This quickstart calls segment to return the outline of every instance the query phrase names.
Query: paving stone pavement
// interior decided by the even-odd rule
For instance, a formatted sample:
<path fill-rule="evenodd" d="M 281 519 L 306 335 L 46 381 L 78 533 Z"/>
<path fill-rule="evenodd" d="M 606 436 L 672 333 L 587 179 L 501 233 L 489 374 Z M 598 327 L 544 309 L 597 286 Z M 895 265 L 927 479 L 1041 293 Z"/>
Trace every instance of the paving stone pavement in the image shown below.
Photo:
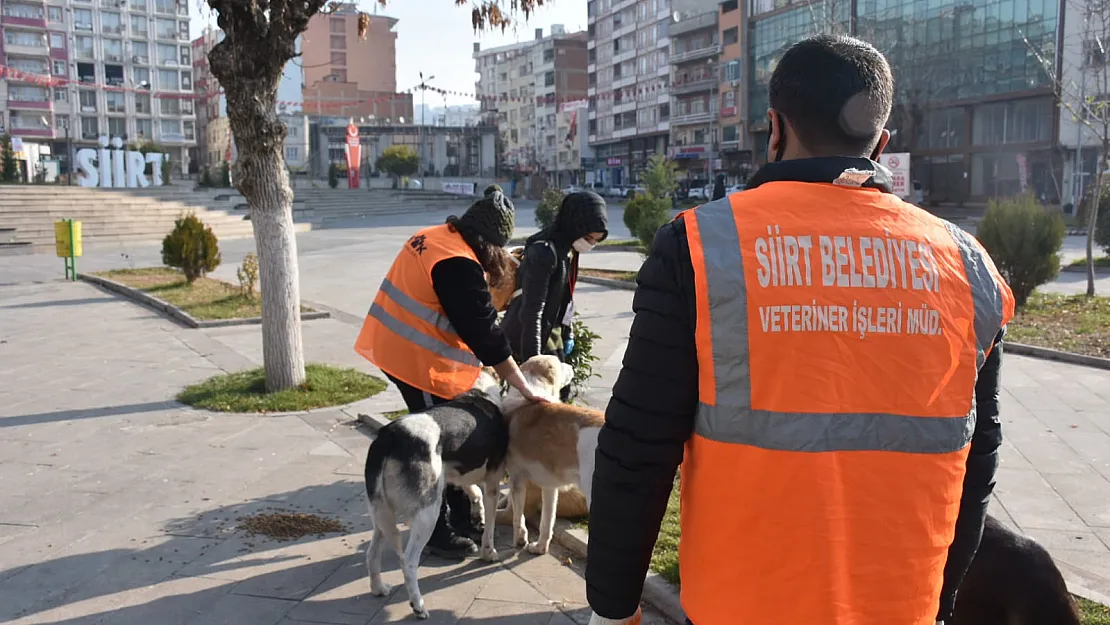
<path fill-rule="evenodd" d="M 0 622 L 16 624 L 123 625 L 328 623 L 342 625 L 393 623 L 412 618 L 403 587 L 384 600 L 368 596 L 363 551 L 370 534 L 361 474 L 369 437 L 352 418 L 360 410 L 389 410 L 401 404 L 394 391 L 346 410 L 322 410 L 298 416 L 225 415 L 193 410 L 168 401 L 182 386 L 259 361 L 258 328 L 246 327 L 202 331 L 182 329 L 152 312 L 82 283 L 55 282 L 0 287 Z M 506 561 L 493 565 L 425 559 L 420 570 L 432 624 L 487 623 L 502 625 L 585 625 L 590 613 L 585 605 L 581 564 L 560 551 L 537 557 L 513 553 L 509 528 L 499 528 L 500 547 Z M 281 542 L 236 530 L 239 517 L 267 510 L 312 512 L 343 521 L 345 533 Z M 365 367 L 349 349 L 353 328 L 337 320 L 306 323 L 305 344 L 310 359 Z M 385 555 L 386 583 L 401 582 L 394 555 Z M 663 625 L 668 621 L 651 611 L 649 623 Z"/>
<path fill-rule="evenodd" d="M 368 537 L 359 476 L 369 438 L 352 423 L 357 412 L 384 412 L 404 406 L 394 388 L 361 405 L 288 417 L 217 415 L 186 409 L 168 401 L 184 384 L 261 363 L 257 326 L 187 331 L 145 309 L 87 285 L 59 283 L 56 257 L 0 258 L 0 623 L 296 623 L 382 623 L 407 617 L 403 590 L 386 601 L 366 598 L 359 549 Z M 1006 439 L 992 512 L 1048 546 L 1072 582 L 1110 596 L 1110 372 L 1010 355 L 1004 370 L 1003 415 Z M 307 359 L 373 370 L 350 349 L 359 325 L 390 260 L 414 225 L 389 222 L 375 228 L 350 228 L 306 233 L 298 236 L 303 297 L 333 310 L 335 319 L 304 323 Z M 428 561 L 422 569 L 434 622 L 559 623 L 582 621 L 584 591 L 578 566 L 550 557 L 513 559 L 493 567 Z M 601 336 L 596 347 L 598 377 L 586 399 L 603 407 L 620 369 L 632 316 L 632 292 L 581 284 L 578 295 L 578 313 Z M 351 529 L 346 535 L 278 544 L 233 532 L 234 518 L 269 505 L 311 510 L 342 518 Z M 98 252 L 82 260 L 87 269 L 157 264 L 157 247 Z M 235 261 L 252 248 L 249 239 L 224 246 L 225 264 L 215 275 L 234 281 Z M 589 258 L 619 258 L 620 252 L 603 252 Z"/>

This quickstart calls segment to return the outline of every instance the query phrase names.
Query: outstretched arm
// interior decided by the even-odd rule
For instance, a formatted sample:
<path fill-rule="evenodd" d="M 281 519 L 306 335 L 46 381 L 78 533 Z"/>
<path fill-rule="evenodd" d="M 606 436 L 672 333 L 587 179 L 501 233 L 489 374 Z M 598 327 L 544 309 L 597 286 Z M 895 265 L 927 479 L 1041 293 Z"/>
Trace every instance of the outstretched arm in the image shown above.
<path fill-rule="evenodd" d="M 643 584 L 677 469 L 683 458 L 684 445 L 692 433 L 697 402 L 698 372 L 694 333 L 693 276 L 683 222 L 667 224 L 656 234 L 651 253 L 640 270 L 633 308 L 635 314 L 621 371 L 608 406 L 605 425 L 599 436 L 590 510 L 590 537 L 586 576 L 588 601 L 597 616 L 625 623 L 638 610 Z"/>

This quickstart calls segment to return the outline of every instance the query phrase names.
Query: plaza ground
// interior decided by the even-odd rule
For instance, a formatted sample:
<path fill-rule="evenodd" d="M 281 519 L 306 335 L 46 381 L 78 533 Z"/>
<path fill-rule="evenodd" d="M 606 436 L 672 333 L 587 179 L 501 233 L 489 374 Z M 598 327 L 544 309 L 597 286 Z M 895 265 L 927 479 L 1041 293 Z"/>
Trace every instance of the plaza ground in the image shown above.
<path fill-rule="evenodd" d="M 338 625 L 394 622 L 410 618 L 403 588 L 387 599 L 369 598 L 361 550 L 370 535 L 360 477 L 369 437 L 353 418 L 359 412 L 387 412 L 403 406 L 394 388 L 353 407 L 282 417 L 219 415 L 184 408 L 170 400 L 181 387 L 219 373 L 260 365 L 261 343 L 257 326 L 186 330 L 144 308 L 83 283 L 61 283 L 61 259 L 39 256 L 0 258 L 0 576 L 0 621 L 20 624 L 333 623 Z M 1042 542 L 1054 555 L 1071 582 L 1110 596 L 1110 372 L 1008 355 L 1004 373 L 1003 418 L 1006 438 L 992 512 Z M 331 311 L 334 318 L 304 323 L 304 342 L 307 360 L 373 370 L 350 348 L 375 291 L 396 252 L 415 227 L 440 222 L 446 214 L 424 213 L 353 221 L 344 227 L 298 235 L 302 291 L 306 304 Z M 562 552 L 538 557 L 516 554 L 507 544 L 509 528 L 499 528 L 505 562 L 493 565 L 425 560 L 420 574 L 433 623 L 564 624 L 588 620 L 581 565 Z M 600 375 L 587 399 L 603 407 L 619 370 L 630 325 L 632 293 L 582 284 L 577 310 L 599 336 Z M 279 544 L 233 530 L 238 517 L 268 508 L 308 511 L 343 520 L 348 533 Z M 157 245 L 93 250 L 78 262 L 82 271 L 158 265 Z M 234 282 L 235 266 L 254 246 L 250 239 L 223 243 L 224 264 L 214 276 Z M 586 265 L 639 265 L 635 253 L 591 253 Z M 395 560 L 387 554 L 387 584 L 400 581 Z M 610 214 L 615 237 L 626 237 L 617 208 Z M 517 225 L 527 233 L 530 207 L 522 203 Z M 652 612 L 647 622 L 666 622 Z M 1052 288 L 1072 289 L 1065 280 Z"/>

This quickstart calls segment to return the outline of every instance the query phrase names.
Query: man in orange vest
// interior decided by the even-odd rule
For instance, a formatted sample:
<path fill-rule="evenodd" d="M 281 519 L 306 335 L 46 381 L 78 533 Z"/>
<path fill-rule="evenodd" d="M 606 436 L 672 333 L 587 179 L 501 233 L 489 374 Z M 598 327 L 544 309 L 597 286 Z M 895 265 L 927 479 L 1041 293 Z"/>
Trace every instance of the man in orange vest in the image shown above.
<path fill-rule="evenodd" d="M 460 217 L 450 216 L 445 224 L 422 229 L 408 239 L 389 270 L 371 306 L 355 345 L 355 351 L 377 366 L 397 386 L 410 412 L 418 412 L 449 400 L 470 389 L 478 378 L 482 364 L 493 367 L 500 376 L 531 401 L 549 401 L 532 391 L 512 357 L 509 341 L 499 326 L 489 289 L 510 278 L 508 253 L 503 249 L 513 234 L 515 220 L 513 204 L 497 189 L 489 190 Z M 478 548 L 468 535 L 481 534 L 471 513 L 471 501 L 462 489 L 448 485 L 435 530 L 427 545 L 430 552 L 441 557 L 460 558 L 477 553 Z"/>
<path fill-rule="evenodd" d="M 746 190 L 683 213 L 659 231 L 640 273 L 629 343 L 596 451 L 586 583 L 593 624 L 635 623 L 644 580 L 677 467 L 681 466 L 680 597 L 689 622 L 698 625 L 932 625 L 951 614 L 956 590 L 977 549 L 993 484 L 1001 433 L 997 416 L 1002 329 L 1014 314 L 1013 296 L 983 248 L 965 231 L 893 196 L 889 171 L 875 162 L 887 143 L 894 82 L 886 59 L 869 44 L 848 37 L 819 36 L 798 43 L 784 54 L 770 79 L 768 161 L 749 181 Z"/>

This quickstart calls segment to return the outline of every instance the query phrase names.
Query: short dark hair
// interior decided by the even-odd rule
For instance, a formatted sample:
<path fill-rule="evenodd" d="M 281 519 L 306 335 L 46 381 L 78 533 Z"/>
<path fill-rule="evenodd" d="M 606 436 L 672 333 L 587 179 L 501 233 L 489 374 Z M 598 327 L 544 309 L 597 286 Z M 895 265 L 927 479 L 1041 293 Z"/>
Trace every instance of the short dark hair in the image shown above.
<path fill-rule="evenodd" d="M 786 51 L 772 74 L 769 87 L 769 105 L 786 118 L 806 149 L 817 155 L 834 155 L 867 156 L 874 150 L 880 134 L 890 115 L 893 98 L 893 79 L 890 67 L 884 56 L 871 45 L 861 40 L 847 36 L 819 35 L 798 42 Z"/>

